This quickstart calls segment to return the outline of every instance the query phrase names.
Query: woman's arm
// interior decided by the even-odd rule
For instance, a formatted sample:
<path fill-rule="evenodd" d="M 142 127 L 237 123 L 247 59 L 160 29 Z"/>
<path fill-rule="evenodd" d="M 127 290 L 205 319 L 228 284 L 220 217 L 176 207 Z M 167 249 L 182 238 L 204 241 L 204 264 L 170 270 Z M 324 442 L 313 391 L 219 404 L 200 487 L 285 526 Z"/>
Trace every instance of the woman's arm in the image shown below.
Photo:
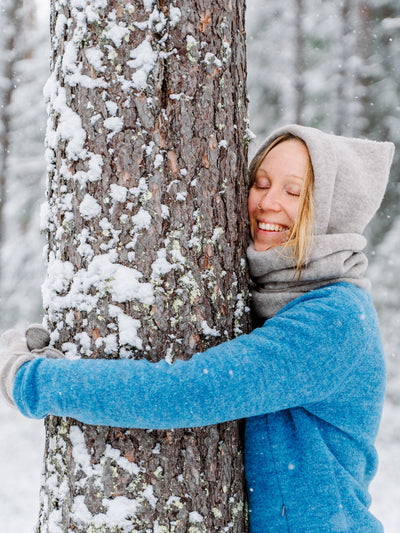
<path fill-rule="evenodd" d="M 59 360 L 37 359 L 23 365 L 17 373 L 14 385 L 13 394 L 16 405 L 26 417 L 41 418 L 49 414 L 71 417 L 88 424 L 159 429 L 202 426 L 272 412 L 321 400 L 336 390 L 358 359 L 373 327 L 374 316 L 368 295 L 363 291 L 347 284 L 338 284 L 311 292 L 294 301 L 263 326 L 252 332 L 195 355 L 188 361 L 177 361 L 171 366 L 163 360 L 157 363 L 150 363 L 145 360 Z"/>

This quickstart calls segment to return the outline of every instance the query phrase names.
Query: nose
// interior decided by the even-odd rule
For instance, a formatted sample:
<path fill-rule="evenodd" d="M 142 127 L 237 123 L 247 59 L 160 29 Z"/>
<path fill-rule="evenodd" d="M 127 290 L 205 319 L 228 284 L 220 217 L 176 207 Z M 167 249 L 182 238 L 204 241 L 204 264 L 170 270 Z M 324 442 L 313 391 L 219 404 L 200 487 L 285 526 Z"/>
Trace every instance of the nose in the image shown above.
<path fill-rule="evenodd" d="M 279 192 L 271 188 L 265 192 L 265 193 L 259 203 L 259 206 L 261 206 L 261 209 L 265 211 L 270 210 L 275 211 L 279 211 L 281 208 L 281 204 L 280 199 Z"/>

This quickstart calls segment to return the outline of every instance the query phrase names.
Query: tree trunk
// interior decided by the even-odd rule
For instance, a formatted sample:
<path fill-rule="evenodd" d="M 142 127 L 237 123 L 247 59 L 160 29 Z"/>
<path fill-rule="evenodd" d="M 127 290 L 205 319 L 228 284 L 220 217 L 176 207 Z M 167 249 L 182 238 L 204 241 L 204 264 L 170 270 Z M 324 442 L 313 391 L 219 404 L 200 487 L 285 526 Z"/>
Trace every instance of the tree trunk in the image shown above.
<path fill-rule="evenodd" d="M 185 358 L 247 330 L 248 316 L 245 310 L 247 283 L 243 258 L 247 239 L 246 188 L 246 121 L 244 3 L 232 1 L 217 3 L 207 0 L 166 2 L 159 0 L 120 2 L 116 0 L 51 1 L 52 73 L 46 88 L 49 105 L 47 152 L 49 167 L 48 203 L 43 215 L 49 232 L 48 273 L 43 289 L 47 320 L 55 345 L 66 350 L 69 357 L 146 358 L 150 360 Z M 42 498 L 38 532 L 178 532 L 245 531 L 242 453 L 237 422 L 190 430 L 152 431 L 85 426 L 74 420 L 48 417 Z"/>

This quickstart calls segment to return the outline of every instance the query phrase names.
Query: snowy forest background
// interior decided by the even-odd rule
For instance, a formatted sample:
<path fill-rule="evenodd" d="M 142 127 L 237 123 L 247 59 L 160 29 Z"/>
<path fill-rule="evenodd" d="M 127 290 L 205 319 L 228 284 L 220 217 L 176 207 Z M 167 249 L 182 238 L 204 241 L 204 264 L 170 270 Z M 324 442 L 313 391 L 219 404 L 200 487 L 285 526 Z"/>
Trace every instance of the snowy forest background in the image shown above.
<path fill-rule="evenodd" d="M 397 533 L 400 522 L 400 455 L 398 450 L 400 441 L 400 312 L 398 303 L 400 299 L 400 209 L 399 205 L 400 135 L 400 4 L 394 1 L 380 0 L 247 0 L 248 83 L 250 128 L 257 136 L 250 153 L 270 130 L 285 123 L 298 122 L 339 134 L 395 141 L 397 150 L 389 187 L 382 208 L 368 230 L 370 267 L 369 275 L 373 283 L 373 297 L 379 313 L 387 356 L 389 381 L 383 422 L 378 444 L 380 455 L 380 470 L 372 488 L 374 511 L 384 524 L 386 533 Z M 43 238 L 40 233 L 40 206 L 44 200 L 46 175 L 44 140 L 46 125 L 46 110 L 42 90 L 49 73 L 48 7 L 38 0 L 0 0 L 0 298 L 1 302 L 0 331 L 17 324 L 23 327 L 30 322 L 40 320 L 42 311 L 40 287 L 44 274 L 44 263 L 42 258 Z M 42 424 L 25 419 L 1 404 L 0 417 L 2 436 L 0 443 L 0 511 L 3 532 L 9 533 L 33 531 L 38 509 L 39 479 L 43 441 Z"/>

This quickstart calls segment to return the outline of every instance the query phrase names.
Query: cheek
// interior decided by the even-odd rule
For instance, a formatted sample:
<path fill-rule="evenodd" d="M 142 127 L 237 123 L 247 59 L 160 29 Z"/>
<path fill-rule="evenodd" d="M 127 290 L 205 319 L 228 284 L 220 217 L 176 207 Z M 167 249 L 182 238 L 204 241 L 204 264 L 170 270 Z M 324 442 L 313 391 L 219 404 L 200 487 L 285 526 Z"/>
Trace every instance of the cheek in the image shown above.
<path fill-rule="evenodd" d="M 287 207 L 287 213 L 292 222 L 294 222 L 296 218 L 300 202 L 298 201 Z"/>
<path fill-rule="evenodd" d="M 248 207 L 248 213 L 250 220 L 252 216 L 253 216 L 257 209 L 257 203 L 258 201 L 255 194 L 254 194 L 251 189 L 248 196 L 248 203 L 247 201 Z"/>

